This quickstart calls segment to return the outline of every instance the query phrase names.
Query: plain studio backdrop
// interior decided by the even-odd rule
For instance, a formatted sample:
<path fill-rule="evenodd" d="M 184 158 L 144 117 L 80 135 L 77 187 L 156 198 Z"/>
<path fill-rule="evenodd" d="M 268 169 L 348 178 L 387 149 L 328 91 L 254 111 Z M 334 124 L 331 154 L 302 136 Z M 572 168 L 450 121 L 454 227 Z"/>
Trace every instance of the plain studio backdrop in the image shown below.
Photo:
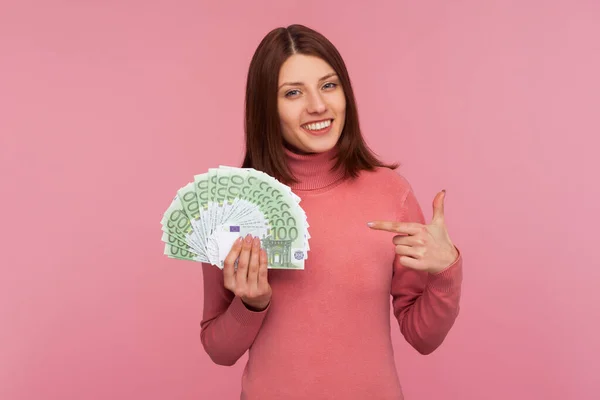
<path fill-rule="evenodd" d="M 444 343 L 433 355 L 421 356 L 404 342 L 395 323 L 392 333 L 400 377 L 407 399 L 598 399 L 599 345 L 598 335 L 600 264 L 598 251 L 600 55 L 600 3 L 596 1 L 296 1 L 11 1 L 0 4 L 0 149 L 2 236 L 0 291 L 0 398 L 4 400 L 55 399 L 237 399 L 245 356 L 233 367 L 216 366 L 203 351 L 199 336 L 203 300 L 201 265 L 164 257 L 159 223 L 176 190 L 210 167 L 240 164 L 243 150 L 243 110 L 245 79 L 249 61 L 261 38 L 274 27 L 300 22 L 325 34 L 338 47 L 346 62 L 356 91 L 362 127 L 368 144 L 385 160 L 402 162 L 400 170 L 413 185 L 429 222 L 436 191 L 447 189 L 446 214 L 451 237 L 464 253 L 465 273 L 461 315 Z M 366 210 L 355 218 L 377 219 Z"/>

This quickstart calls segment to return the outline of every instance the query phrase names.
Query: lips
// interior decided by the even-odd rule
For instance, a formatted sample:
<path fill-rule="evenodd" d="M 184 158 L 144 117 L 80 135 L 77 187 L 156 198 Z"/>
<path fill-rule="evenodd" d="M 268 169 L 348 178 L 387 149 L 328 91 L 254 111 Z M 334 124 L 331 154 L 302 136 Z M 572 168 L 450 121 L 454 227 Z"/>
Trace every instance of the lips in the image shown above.
<path fill-rule="evenodd" d="M 323 119 L 325 120 L 315 121 L 301 125 L 302 128 L 309 131 L 319 131 L 324 130 L 332 125 L 333 120 L 331 119 Z"/>
<path fill-rule="evenodd" d="M 304 131 L 313 136 L 321 136 L 327 134 L 331 129 L 333 125 L 333 119 L 327 119 L 325 120 L 317 121 L 306 124 L 301 125 L 301 127 Z"/>

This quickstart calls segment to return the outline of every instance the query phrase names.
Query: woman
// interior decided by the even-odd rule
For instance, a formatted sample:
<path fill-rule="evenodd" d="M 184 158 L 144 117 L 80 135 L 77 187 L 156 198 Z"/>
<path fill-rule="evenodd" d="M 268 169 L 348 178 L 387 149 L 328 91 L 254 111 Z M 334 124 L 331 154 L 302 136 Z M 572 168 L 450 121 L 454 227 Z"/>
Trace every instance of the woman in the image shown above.
<path fill-rule="evenodd" d="M 259 240 L 248 237 L 235 243 L 225 262 L 224 271 L 208 264 L 203 265 L 204 305 L 201 333 L 202 344 L 213 361 L 221 365 L 232 365 L 248 350 L 249 358 L 242 377 L 242 399 L 402 399 L 402 390 L 397 374 L 390 335 L 390 299 L 401 333 L 419 353 L 428 354 L 440 346 L 458 315 L 462 276 L 462 258 L 450 239 L 444 224 L 443 191 L 435 197 L 433 221 L 426 225 L 420 207 L 408 181 L 374 156 L 362 140 L 354 96 L 346 67 L 336 48 L 322 35 L 301 25 L 272 30 L 258 46 L 249 68 L 246 97 L 246 153 L 243 166 L 258 169 L 289 185 L 300 198 L 310 225 L 310 254 L 303 270 L 267 270 L 266 256 Z"/>

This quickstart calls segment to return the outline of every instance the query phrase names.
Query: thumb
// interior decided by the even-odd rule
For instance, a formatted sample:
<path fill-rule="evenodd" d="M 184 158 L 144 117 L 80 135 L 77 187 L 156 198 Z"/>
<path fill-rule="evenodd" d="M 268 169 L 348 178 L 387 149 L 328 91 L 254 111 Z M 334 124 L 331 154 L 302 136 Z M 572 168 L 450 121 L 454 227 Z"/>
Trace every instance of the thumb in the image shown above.
<path fill-rule="evenodd" d="M 446 194 L 445 188 L 435 196 L 433 203 L 433 211 L 432 222 L 444 222 L 444 202 Z"/>

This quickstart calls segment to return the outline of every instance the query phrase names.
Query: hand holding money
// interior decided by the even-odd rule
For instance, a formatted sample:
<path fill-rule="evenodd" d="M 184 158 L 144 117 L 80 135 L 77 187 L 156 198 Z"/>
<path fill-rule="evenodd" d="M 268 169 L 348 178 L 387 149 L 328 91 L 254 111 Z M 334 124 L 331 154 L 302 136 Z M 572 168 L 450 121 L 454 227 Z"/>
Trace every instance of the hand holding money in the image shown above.
<path fill-rule="evenodd" d="M 271 298 L 272 292 L 267 276 L 267 255 L 264 249 L 260 248 L 260 238 L 247 235 L 245 238 L 239 237 L 234 243 L 224 262 L 224 286 L 242 300 L 245 305 L 254 311 L 261 311 L 267 308 Z M 237 260 L 237 268 L 234 266 Z"/>
<path fill-rule="evenodd" d="M 265 250 L 267 268 L 290 269 L 304 269 L 304 264 L 308 257 L 310 235 L 308 231 L 309 225 L 304 211 L 299 205 L 300 199 L 290 188 L 269 175 L 251 168 L 240 168 L 221 166 L 217 168 L 210 168 L 208 172 L 194 176 L 194 180 L 179 189 L 162 218 L 162 241 L 165 242 L 164 254 L 171 258 L 208 263 L 223 269 L 226 257 L 237 239 L 249 235 L 260 238 L 261 247 Z"/>

